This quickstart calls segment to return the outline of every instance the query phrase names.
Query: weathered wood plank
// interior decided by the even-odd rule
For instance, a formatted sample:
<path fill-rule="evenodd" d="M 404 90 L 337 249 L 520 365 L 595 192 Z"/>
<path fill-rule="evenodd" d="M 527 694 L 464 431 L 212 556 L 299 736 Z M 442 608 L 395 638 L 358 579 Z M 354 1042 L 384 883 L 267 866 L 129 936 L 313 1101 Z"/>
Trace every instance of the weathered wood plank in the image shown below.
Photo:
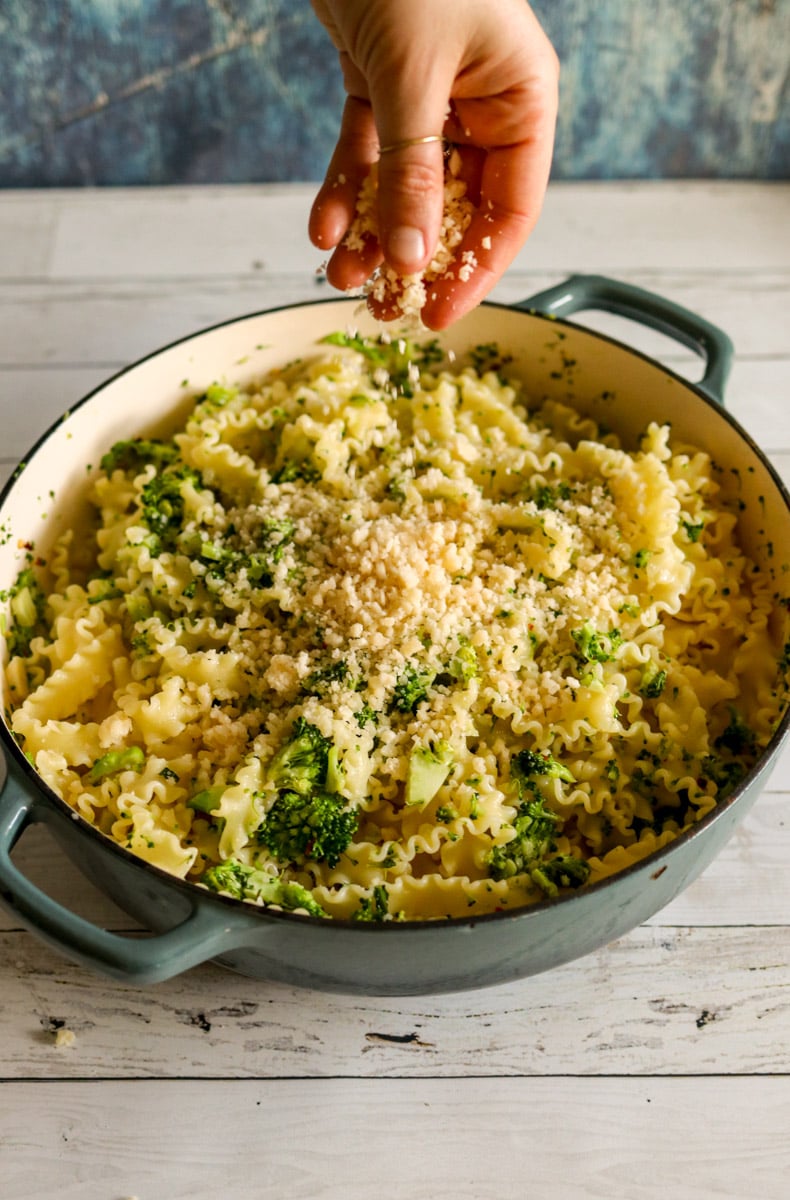
<path fill-rule="evenodd" d="M 327 995 L 247 978 L 207 965 L 154 987 L 134 988 L 102 979 L 59 959 L 24 933 L 0 935 L 3 1006 L 0 1015 L 0 1078 L 108 1077 L 354 1077 L 579 1074 L 663 1075 L 716 1074 L 725 1064 L 728 1074 L 790 1074 L 790 933 L 786 927 L 726 929 L 642 928 L 603 949 L 545 975 L 494 988 L 437 997 L 377 998 Z M 74 1031 L 77 1039 L 72 1053 L 56 1053 L 54 1031 L 62 1026 Z"/>
<path fill-rule="evenodd" d="M 114 1200 L 134 1196 L 144 1200 L 280 1200 L 365 1200 L 374 1195 L 393 1200 L 482 1200 L 520 1200 L 528 1193 L 583 1197 L 587 1200 L 709 1200 L 739 1200 L 753 1195 L 765 1200 L 785 1200 L 790 1169 L 790 1079 L 732 1080 L 725 1074 L 705 1079 L 523 1079 L 411 1080 L 316 1080 L 306 1089 L 297 1079 L 263 1083 L 237 1080 L 222 1090 L 207 1082 L 96 1084 L 23 1083 L 4 1085 L 4 1197 L 14 1200 Z"/>
<path fill-rule="evenodd" d="M 790 185 L 741 182 L 552 183 L 538 227 L 516 260 L 515 269 L 542 270 L 558 275 L 570 271 L 703 270 L 725 266 L 732 271 L 785 270 L 790 267 L 790 235 L 787 224 Z M 45 193 L 59 204 L 57 234 L 49 266 L 52 278 L 148 276 L 155 269 L 169 277 L 244 274 L 258 261 L 280 274 L 313 270 L 322 258 L 306 237 L 307 216 L 316 188 L 308 183 L 267 188 L 254 186 L 63 192 Z"/>

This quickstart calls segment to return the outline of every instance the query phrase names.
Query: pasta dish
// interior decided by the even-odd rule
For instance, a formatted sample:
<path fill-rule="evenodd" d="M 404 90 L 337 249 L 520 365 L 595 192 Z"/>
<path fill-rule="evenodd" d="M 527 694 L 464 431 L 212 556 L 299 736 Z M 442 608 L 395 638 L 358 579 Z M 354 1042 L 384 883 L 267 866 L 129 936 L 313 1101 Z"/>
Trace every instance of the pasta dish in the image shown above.
<path fill-rule="evenodd" d="M 42 568 L 32 561 L 7 594 L 9 726 L 38 773 L 80 816 L 139 857 L 191 882 L 255 903 L 320 916 L 375 921 L 441 919 L 511 909 L 587 886 L 653 853 L 712 811 L 752 766 L 776 729 L 787 695 L 777 583 L 738 546 L 737 505 L 727 498 L 714 462 L 698 448 L 672 444 L 669 428 L 649 423 L 635 449 L 563 403 L 526 396 L 495 345 L 477 346 L 464 361 L 447 362 L 438 346 L 338 333 L 317 350 L 250 385 L 213 384 L 173 436 L 116 442 L 91 474 L 92 528 L 60 537 Z"/>

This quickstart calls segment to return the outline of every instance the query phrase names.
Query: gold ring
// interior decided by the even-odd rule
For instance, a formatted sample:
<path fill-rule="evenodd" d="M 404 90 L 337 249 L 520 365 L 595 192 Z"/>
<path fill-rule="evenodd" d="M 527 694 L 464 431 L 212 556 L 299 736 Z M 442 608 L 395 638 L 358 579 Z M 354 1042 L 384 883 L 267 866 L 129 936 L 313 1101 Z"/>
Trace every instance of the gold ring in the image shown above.
<path fill-rule="evenodd" d="M 395 151 L 398 151 L 413 146 L 439 142 L 443 142 L 444 139 L 442 135 L 430 135 L 426 136 L 406 139 L 379 148 L 379 156 Z"/>

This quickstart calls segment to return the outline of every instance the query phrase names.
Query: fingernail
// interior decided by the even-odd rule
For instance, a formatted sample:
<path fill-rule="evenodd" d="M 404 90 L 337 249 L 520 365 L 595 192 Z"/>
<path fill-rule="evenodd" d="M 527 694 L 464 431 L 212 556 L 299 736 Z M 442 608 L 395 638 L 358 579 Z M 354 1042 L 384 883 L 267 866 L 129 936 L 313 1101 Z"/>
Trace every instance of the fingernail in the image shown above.
<path fill-rule="evenodd" d="M 410 226 L 398 226 L 391 233 L 388 240 L 388 255 L 404 265 L 421 263 L 425 253 L 425 241 L 421 230 Z"/>

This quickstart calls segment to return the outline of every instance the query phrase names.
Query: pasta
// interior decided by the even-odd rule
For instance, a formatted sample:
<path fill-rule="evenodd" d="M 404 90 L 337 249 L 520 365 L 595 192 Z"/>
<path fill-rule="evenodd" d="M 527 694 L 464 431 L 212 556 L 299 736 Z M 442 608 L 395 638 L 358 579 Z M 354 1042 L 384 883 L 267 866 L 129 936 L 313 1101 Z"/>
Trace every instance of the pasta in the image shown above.
<path fill-rule="evenodd" d="M 535 403 L 503 375 L 496 347 L 478 347 L 466 363 L 445 363 L 438 347 L 336 334 L 316 353 L 243 388 L 213 384 L 170 439 L 135 439 L 110 447 L 92 484 L 92 561 L 86 570 L 73 532 L 59 539 L 44 574 L 29 566 L 11 590 L 8 677 L 11 729 L 44 780 L 86 820 L 139 857 L 182 878 L 257 903 L 315 915 L 378 921 L 462 917 L 529 904 L 602 879 L 647 856 L 709 813 L 747 772 L 774 733 L 787 697 L 776 582 L 738 547 L 737 512 L 722 492 L 710 457 L 694 447 L 671 445 L 668 428 L 650 423 L 633 451 L 557 400 Z"/>

